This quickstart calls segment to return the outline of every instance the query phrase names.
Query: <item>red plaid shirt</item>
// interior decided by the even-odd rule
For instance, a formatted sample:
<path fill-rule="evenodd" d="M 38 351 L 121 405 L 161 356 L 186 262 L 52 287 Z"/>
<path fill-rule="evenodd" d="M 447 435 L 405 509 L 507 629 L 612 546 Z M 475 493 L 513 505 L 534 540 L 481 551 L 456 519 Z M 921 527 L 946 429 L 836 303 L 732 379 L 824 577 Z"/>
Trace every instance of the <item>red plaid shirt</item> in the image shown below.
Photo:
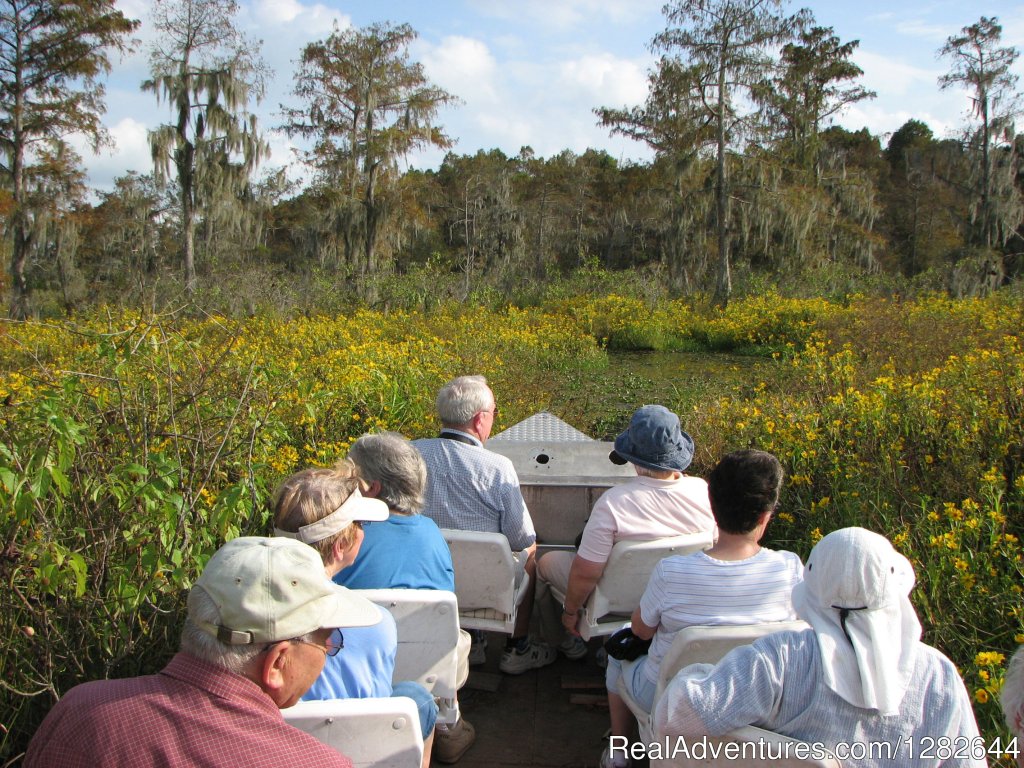
<path fill-rule="evenodd" d="M 254 682 L 181 652 L 159 674 L 128 679 L 92 681 L 72 688 L 51 710 L 30 743 L 22 768 L 98 768 L 119 766 L 174 768 L 352 768 L 351 760 L 311 736 L 287 724 L 271 699 Z"/>

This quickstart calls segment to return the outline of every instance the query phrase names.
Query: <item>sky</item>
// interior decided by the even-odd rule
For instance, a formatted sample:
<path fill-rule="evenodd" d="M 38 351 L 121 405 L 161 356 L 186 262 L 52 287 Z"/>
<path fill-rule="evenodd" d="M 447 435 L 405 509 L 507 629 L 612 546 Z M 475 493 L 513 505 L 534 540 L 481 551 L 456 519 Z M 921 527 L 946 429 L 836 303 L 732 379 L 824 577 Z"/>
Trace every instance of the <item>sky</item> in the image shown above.
<path fill-rule="evenodd" d="M 282 124 L 281 105 L 301 106 L 292 95 L 296 62 L 307 43 L 326 39 L 334 27 L 365 27 L 377 22 L 409 23 L 419 36 L 410 48 L 410 59 L 422 63 L 427 79 L 460 98 L 460 105 L 442 110 L 436 120 L 456 143 L 451 151 L 463 155 L 496 148 L 513 157 L 526 145 L 539 157 L 549 157 L 564 150 L 604 149 L 622 162 L 650 160 L 651 152 L 644 144 L 612 135 L 598 124 L 593 108 L 637 106 L 646 100 L 647 75 L 655 61 L 648 44 L 665 26 L 661 0 L 284 0 L 240 0 L 236 26 L 254 41 L 261 41 L 261 52 L 273 74 L 262 102 L 253 109 L 270 142 L 272 154 L 260 171 L 288 166 L 292 178 L 302 178 L 295 157 L 295 142 L 273 129 Z M 950 66 L 935 55 L 946 39 L 983 16 L 997 17 L 1003 28 L 1003 43 L 1024 51 L 1024 3 L 1001 0 L 818 0 L 803 5 L 790 3 L 787 13 L 808 6 L 820 25 L 832 27 L 842 42 L 861 41 L 851 59 L 865 71 L 860 82 L 878 97 L 852 106 L 834 121 L 853 131 L 864 127 L 884 140 L 911 117 L 927 123 L 937 137 L 953 135 L 965 122 L 970 103 L 964 90 L 940 90 L 936 81 Z M 114 59 L 106 87 L 106 125 L 114 144 L 95 153 L 79 142 L 92 188 L 108 190 L 115 178 L 131 170 L 147 173 L 153 170 L 146 132 L 171 118 L 169 109 L 138 88 L 148 74 L 148 48 L 152 39 L 148 0 L 117 0 L 123 13 L 141 21 L 136 52 Z M 438 168 L 445 152 L 433 149 L 407 157 L 406 168 Z M 1024 59 L 1018 61 L 1014 72 L 1024 76 Z"/>

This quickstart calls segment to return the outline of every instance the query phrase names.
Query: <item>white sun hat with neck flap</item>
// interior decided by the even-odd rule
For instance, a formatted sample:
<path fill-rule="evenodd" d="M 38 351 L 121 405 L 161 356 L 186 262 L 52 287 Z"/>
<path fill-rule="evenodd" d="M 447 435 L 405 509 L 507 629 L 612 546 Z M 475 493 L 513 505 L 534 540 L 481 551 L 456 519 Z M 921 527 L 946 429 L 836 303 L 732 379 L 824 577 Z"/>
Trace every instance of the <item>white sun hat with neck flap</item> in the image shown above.
<path fill-rule="evenodd" d="M 862 528 L 852 527 L 832 532 L 820 540 L 808 557 L 803 581 L 794 588 L 792 598 L 796 612 L 814 628 L 818 642 L 826 685 L 851 704 L 887 715 L 896 714 L 911 681 L 922 628 L 908 597 L 916 579 L 910 562 L 895 550 L 885 537 Z"/>

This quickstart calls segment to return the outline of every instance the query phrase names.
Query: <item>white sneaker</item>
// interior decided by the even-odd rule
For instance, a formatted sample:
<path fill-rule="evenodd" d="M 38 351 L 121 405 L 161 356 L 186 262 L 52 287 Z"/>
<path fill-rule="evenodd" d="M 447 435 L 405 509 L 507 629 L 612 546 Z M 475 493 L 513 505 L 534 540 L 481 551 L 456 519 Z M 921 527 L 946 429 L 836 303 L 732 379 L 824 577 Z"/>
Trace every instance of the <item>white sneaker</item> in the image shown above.
<path fill-rule="evenodd" d="M 535 642 L 531 640 L 524 651 L 508 650 L 504 651 L 499 664 L 499 670 L 507 674 L 518 675 L 530 670 L 546 666 L 554 662 L 557 658 L 557 653 L 555 649 L 545 644 Z"/>
<path fill-rule="evenodd" d="M 467 663 L 471 666 L 483 665 L 486 661 L 486 656 L 487 640 L 486 636 L 481 636 L 478 641 L 474 636 Z"/>
<path fill-rule="evenodd" d="M 579 660 L 585 658 L 588 653 L 588 646 L 580 637 L 569 635 L 558 645 L 558 650 L 567 658 L 571 660 Z"/>
<path fill-rule="evenodd" d="M 620 764 L 615 763 L 610 754 L 610 747 L 605 747 L 601 755 L 599 763 L 599 768 L 628 768 L 630 761 L 628 757 L 625 758 L 625 761 Z"/>

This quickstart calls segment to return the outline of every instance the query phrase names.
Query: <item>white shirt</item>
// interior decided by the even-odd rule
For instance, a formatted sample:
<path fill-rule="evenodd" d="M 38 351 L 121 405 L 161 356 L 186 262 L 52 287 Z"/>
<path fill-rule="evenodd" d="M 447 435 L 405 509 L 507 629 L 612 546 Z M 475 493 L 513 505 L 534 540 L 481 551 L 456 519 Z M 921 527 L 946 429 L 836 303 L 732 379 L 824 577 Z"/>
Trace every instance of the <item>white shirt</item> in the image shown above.
<path fill-rule="evenodd" d="M 666 480 L 640 476 L 625 483 L 609 489 L 597 501 L 586 524 L 578 552 L 579 556 L 592 562 L 606 563 L 615 543 L 622 540 L 652 540 L 715 529 L 715 522 L 710 507 L 707 482 L 699 477 L 684 476 L 676 480 Z"/>
<path fill-rule="evenodd" d="M 718 560 L 703 552 L 665 558 L 655 567 L 640 603 L 641 618 L 646 625 L 657 628 L 644 669 L 649 681 L 656 683 L 660 664 L 680 629 L 694 625 L 734 625 L 793 620 L 797 618 L 791 599 L 792 589 L 803 577 L 803 564 L 795 553 L 762 548 L 756 555 L 739 561 Z"/>

